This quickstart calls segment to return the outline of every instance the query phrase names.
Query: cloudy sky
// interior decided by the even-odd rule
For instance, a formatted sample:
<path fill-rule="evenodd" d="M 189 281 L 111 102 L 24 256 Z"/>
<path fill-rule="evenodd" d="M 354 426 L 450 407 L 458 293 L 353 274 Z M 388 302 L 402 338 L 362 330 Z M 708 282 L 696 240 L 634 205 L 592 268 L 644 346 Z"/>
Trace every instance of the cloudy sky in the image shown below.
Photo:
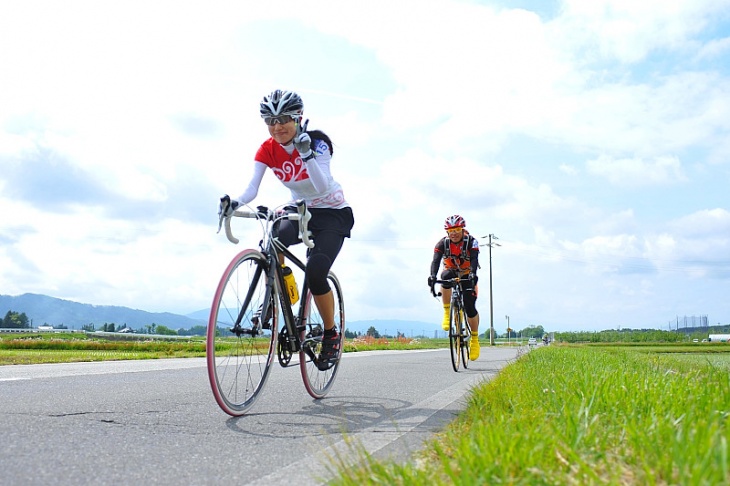
<path fill-rule="evenodd" d="M 711 325 L 730 321 L 730 0 L 399 1 L 221 2 L 26 1 L 0 3 L 0 294 L 38 293 L 79 302 L 185 314 L 209 307 L 220 273 L 236 252 L 258 243 L 259 231 L 250 220 L 237 221 L 233 228 L 242 243 L 235 247 L 216 231 L 218 198 L 225 193 L 240 195 L 249 179 L 256 149 L 269 135 L 257 112 L 261 97 L 277 87 L 301 94 L 310 128 L 324 129 L 335 142 L 332 169 L 355 213 L 356 225 L 334 268 L 344 285 L 348 320 L 401 319 L 439 323 L 441 308 L 426 285 L 432 253 L 446 216 L 459 212 L 483 245 L 493 233 L 501 246 L 492 248 L 494 329 L 504 333 L 507 314 L 516 329 L 538 324 L 551 331 L 668 327 L 687 316 L 706 316 Z M 289 192 L 269 172 L 254 203 L 275 206 L 288 201 Z M 483 325 L 489 326 L 489 247 L 483 246 L 481 259 L 479 307 Z"/>

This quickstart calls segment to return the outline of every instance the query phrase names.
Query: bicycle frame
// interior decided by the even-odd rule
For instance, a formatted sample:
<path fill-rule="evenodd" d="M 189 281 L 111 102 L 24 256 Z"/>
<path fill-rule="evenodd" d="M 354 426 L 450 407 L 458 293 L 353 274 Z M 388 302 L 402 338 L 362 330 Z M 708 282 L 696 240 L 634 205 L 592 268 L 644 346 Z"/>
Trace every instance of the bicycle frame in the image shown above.
<path fill-rule="evenodd" d="M 279 257 L 280 255 L 304 272 L 305 264 L 285 247 L 278 248 L 276 243 L 272 241 L 268 250 L 262 248 L 263 253 L 268 256 L 268 279 L 269 283 L 264 300 L 265 305 L 261 312 L 265 315 L 268 311 L 267 307 L 272 293 L 277 294 L 284 321 L 284 326 L 281 330 L 278 337 L 280 346 L 279 361 L 284 367 L 288 364 L 292 354 L 298 352 L 302 349 L 303 342 L 300 337 L 300 332 L 306 328 L 307 304 L 307 300 L 302 297 L 296 317 L 288 293 L 282 290 L 285 286 L 283 272 Z M 309 291 L 308 282 L 305 275 L 300 295 L 304 296 Z"/>
<path fill-rule="evenodd" d="M 242 211 L 235 211 L 232 216 L 254 218 L 264 222 L 264 236 L 259 244 L 262 254 L 266 256 L 268 265 L 266 293 L 264 299 L 264 306 L 261 310 L 262 316 L 267 314 L 273 292 L 278 298 L 284 321 L 284 326 L 278 337 L 286 337 L 286 343 L 279 341 L 284 350 L 286 358 L 282 359 L 281 352 L 279 358 L 280 364 L 286 367 L 292 354 L 301 350 L 302 343 L 299 336 L 300 332 L 306 325 L 306 316 L 305 299 L 301 299 L 299 310 L 296 317 L 287 292 L 282 291 L 284 284 L 283 270 L 280 264 L 280 254 L 304 272 L 305 264 L 273 236 L 273 227 L 285 219 L 304 221 L 304 228 L 300 223 L 300 233 L 304 231 L 303 241 L 308 248 L 314 247 L 309 233 L 306 229 L 306 224 L 310 216 L 302 201 L 297 201 L 297 213 L 282 211 L 270 210 L 265 207 L 259 206 L 256 212 Z M 226 235 L 230 241 L 237 242 L 230 231 L 230 218 L 226 218 Z M 305 295 L 308 290 L 308 283 L 305 277 L 302 287 L 301 295 Z M 244 301 L 241 313 L 246 309 L 248 302 Z M 242 319 L 242 315 L 238 316 L 237 323 Z"/>

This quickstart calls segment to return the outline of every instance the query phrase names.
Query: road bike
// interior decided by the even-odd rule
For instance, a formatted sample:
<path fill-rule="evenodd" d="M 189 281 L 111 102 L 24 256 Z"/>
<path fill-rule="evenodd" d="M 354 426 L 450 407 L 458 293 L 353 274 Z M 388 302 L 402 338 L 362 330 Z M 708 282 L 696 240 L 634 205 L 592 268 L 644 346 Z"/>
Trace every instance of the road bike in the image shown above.
<path fill-rule="evenodd" d="M 449 323 L 449 336 L 452 366 L 455 372 L 459 372 L 460 362 L 466 370 L 467 369 L 470 356 L 470 342 L 472 333 L 470 327 L 467 323 L 463 298 L 463 291 L 461 287 L 462 282 L 471 281 L 467 278 L 454 277 L 447 279 L 438 279 L 434 281 L 434 286 L 431 287 L 431 291 L 434 297 L 441 297 L 441 292 L 436 293 L 435 288 L 435 284 L 444 284 L 451 287 L 452 291 L 450 307 Z"/>
<path fill-rule="evenodd" d="M 233 416 L 243 415 L 249 410 L 262 392 L 269 376 L 275 353 L 282 368 L 298 362 L 306 391 L 315 399 L 323 398 L 332 387 L 338 372 L 342 352 L 345 327 L 344 300 L 340 282 L 330 270 L 327 279 L 334 295 L 336 328 L 340 339 L 336 358 L 327 360 L 320 359 L 324 326 L 305 277 L 302 283 L 298 310 L 295 314 L 284 278 L 284 268 L 280 262 L 280 255 L 288 263 L 304 271 L 306 265 L 278 240 L 276 233 L 280 222 L 287 219 L 298 222 L 300 238 L 307 248 L 307 257 L 314 244 L 307 226 L 311 215 L 301 199 L 293 206 L 283 206 L 273 210 L 260 205 L 255 210 L 238 208 L 228 217 L 222 209 L 219 224 L 219 231 L 224 224 L 227 238 L 234 244 L 238 243 L 231 230 L 231 218 L 237 217 L 254 219 L 260 223 L 263 235 L 258 249 L 246 249 L 236 255 L 224 271 L 214 295 L 207 329 L 206 348 L 208 374 L 214 397 L 223 411 Z M 295 353 L 299 360 L 291 361 Z"/>

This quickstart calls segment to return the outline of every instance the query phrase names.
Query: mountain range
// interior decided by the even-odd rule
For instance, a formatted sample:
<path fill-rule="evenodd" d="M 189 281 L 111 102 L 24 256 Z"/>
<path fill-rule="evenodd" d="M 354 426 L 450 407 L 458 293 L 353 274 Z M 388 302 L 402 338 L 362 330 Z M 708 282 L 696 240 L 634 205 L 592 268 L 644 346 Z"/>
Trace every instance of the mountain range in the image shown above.
<path fill-rule="evenodd" d="M 93 324 L 97 329 L 105 324 L 112 323 L 119 327 L 125 326 L 134 329 L 140 329 L 152 324 L 163 325 L 171 329 L 189 329 L 196 326 L 207 326 L 209 309 L 204 309 L 185 315 L 170 313 L 157 313 L 117 306 L 85 304 L 38 294 L 27 293 L 18 296 L 0 295 L 0 319 L 10 312 L 25 313 L 34 328 L 40 325 L 65 326 L 70 329 L 81 329 L 83 325 Z M 399 332 L 408 337 L 424 335 L 430 337 L 441 331 L 436 318 L 433 323 L 388 319 L 349 321 L 345 324 L 348 330 L 365 334 L 370 327 L 374 327 L 380 334 L 394 335 Z"/>
<path fill-rule="evenodd" d="M 208 325 L 206 319 L 200 319 L 169 313 L 155 313 L 118 306 L 95 305 L 79 303 L 43 295 L 27 293 L 17 296 L 0 295 L 0 316 L 4 317 L 8 311 L 20 313 L 25 313 L 34 328 L 40 325 L 50 325 L 54 326 L 64 325 L 70 329 L 79 329 L 86 324 L 94 324 L 98 329 L 101 325 L 112 323 L 120 327 L 125 324 L 129 327 L 135 329 L 141 328 L 152 324 L 163 325 L 171 329 L 190 328 L 195 326 Z"/>

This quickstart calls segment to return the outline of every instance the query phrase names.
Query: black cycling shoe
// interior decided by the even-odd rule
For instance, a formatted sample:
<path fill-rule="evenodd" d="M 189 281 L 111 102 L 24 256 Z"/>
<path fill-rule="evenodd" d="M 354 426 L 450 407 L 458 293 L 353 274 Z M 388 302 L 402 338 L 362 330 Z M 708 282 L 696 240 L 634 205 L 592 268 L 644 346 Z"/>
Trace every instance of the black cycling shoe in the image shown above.
<path fill-rule="evenodd" d="M 340 350 L 340 335 L 335 332 L 332 333 L 325 331 L 322 341 L 322 345 L 319 357 L 317 361 L 317 366 L 322 372 L 332 367 L 337 361 Z"/>

